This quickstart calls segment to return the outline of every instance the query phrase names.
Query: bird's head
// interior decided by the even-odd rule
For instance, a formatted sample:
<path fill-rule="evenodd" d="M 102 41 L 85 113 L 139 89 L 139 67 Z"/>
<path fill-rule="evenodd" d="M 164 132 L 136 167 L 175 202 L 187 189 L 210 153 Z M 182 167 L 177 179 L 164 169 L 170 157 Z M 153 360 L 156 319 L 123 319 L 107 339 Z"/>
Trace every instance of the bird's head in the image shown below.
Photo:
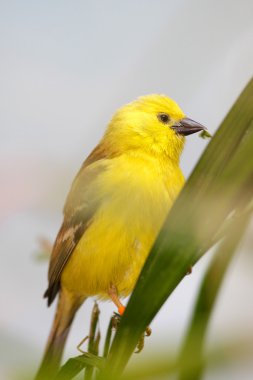
<path fill-rule="evenodd" d="M 115 114 L 110 122 L 106 132 L 105 137 L 110 140 L 111 144 L 115 144 L 120 151 L 124 152 L 128 150 L 136 150 L 140 149 L 149 153 L 157 155 L 164 154 L 168 156 L 172 159 L 178 161 L 184 145 L 185 136 L 206 129 L 202 125 L 186 117 L 175 101 L 163 95 L 148 95 L 143 96 L 119 109 Z"/>

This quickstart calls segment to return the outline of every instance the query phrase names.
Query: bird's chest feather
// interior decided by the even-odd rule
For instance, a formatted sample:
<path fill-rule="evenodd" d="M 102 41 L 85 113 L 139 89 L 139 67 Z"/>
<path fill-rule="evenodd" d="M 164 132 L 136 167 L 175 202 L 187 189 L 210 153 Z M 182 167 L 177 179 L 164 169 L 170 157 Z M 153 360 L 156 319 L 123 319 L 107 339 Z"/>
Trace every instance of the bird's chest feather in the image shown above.
<path fill-rule="evenodd" d="M 152 158 L 146 158 L 130 157 L 132 158 L 118 160 L 117 164 L 108 170 L 101 179 L 101 186 L 109 196 L 104 202 L 104 206 L 112 219 L 126 224 L 129 229 L 155 229 L 159 228 L 168 212 L 168 211 L 181 188 L 184 180 L 180 168 L 172 163 Z"/>
<path fill-rule="evenodd" d="M 76 273 L 79 279 L 79 286 L 88 294 L 106 294 L 106 290 L 111 282 L 115 284 L 122 295 L 127 295 L 131 290 L 138 276 L 143 264 L 171 206 L 183 183 L 183 177 L 179 168 L 172 165 L 163 165 L 155 160 L 139 159 L 135 158 L 119 159 L 100 176 L 96 185 L 96 191 L 103 192 L 103 201 L 90 226 L 80 241 L 66 268 L 72 267 L 69 272 Z"/>

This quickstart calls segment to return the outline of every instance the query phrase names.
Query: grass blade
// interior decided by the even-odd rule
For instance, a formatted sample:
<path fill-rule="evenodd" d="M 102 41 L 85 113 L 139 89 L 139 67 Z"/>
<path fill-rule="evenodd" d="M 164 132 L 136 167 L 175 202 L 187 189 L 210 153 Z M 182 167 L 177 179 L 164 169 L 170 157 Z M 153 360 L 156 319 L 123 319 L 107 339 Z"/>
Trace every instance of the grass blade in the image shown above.
<path fill-rule="evenodd" d="M 100 338 L 100 333 L 98 327 L 100 310 L 99 310 L 97 302 L 95 302 L 95 303 L 92 310 L 90 328 L 88 344 L 88 353 L 92 354 L 97 356 L 98 354 L 99 349 L 98 349 Z M 93 366 L 87 366 L 85 370 L 85 373 L 84 380 L 88 380 L 92 379 L 94 368 Z"/>
<path fill-rule="evenodd" d="M 68 360 L 61 368 L 58 374 L 55 379 L 56 380 L 69 380 L 76 376 L 79 372 L 85 368 L 90 367 L 102 368 L 104 365 L 105 360 L 102 358 L 92 354 L 87 353 Z"/>
<path fill-rule="evenodd" d="M 194 309 L 192 317 L 179 360 L 180 375 L 178 380 L 197 380 L 201 379 L 204 365 L 204 356 L 203 351 L 205 338 L 208 326 L 223 279 L 227 269 L 242 237 L 247 226 L 251 215 L 251 211 L 243 213 L 235 219 L 229 230 L 226 237 L 219 247 L 210 265 L 202 282 Z M 197 364 L 192 366 L 185 364 L 189 362 Z"/>
<path fill-rule="evenodd" d="M 134 349 L 140 336 L 165 301 L 182 279 L 190 266 L 200 258 L 203 253 L 203 248 L 213 237 L 232 211 L 237 207 L 238 193 L 252 188 L 253 160 L 248 160 L 249 152 L 253 151 L 252 127 L 253 113 L 253 79 L 243 92 L 225 119 L 201 158 L 190 178 L 172 209 L 166 222 L 145 264 L 115 337 L 105 370 L 100 377 L 111 378 L 121 373 Z M 249 138 L 245 139 L 248 131 Z M 223 193 L 227 197 L 220 197 Z"/>

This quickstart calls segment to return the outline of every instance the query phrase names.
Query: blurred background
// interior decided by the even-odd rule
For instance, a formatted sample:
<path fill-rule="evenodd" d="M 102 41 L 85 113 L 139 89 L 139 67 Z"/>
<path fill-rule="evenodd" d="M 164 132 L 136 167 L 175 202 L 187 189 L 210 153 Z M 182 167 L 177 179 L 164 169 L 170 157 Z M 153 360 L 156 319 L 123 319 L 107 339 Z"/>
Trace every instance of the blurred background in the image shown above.
<path fill-rule="evenodd" d="M 18 379 L 23 370 L 35 370 L 41 357 L 53 317 L 55 304 L 49 310 L 42 296 L 47 284 L 47 262 L 36 261 L 36 253 L 39 249 L 38 237 L 45 237 L 53 241 L 62 220 L 62 208 L 72 180 L 82 162 L 101 137 L 107 123 L 117 108 L 141 95 L 152 93 L 164 93 L 176 100 L 188 116 L 207 126 L 210 132 L 214 132 L 243 88 L 251 77 L 253 69 L 253 0 L 180 0 L 176 1 L 156 0 L 120 1 L 114 0 L 58 1 L 27 1 L 1 0 L 0 5 L 0 125 L 1 130 L 0 149 L 0 229 L 1 246 L 0 287 L 1 306 L 0 319 L 0 379 Z M 209 331 L 208 345 L 238 337 L 253 336 L 252 326 L 253 314 L 252 292 L 253 288 L 252 225 L 249 229 L 240 250 L 231 265 L 219 298 Z M 208 253 L 194 268 L 192 274 L 186 277 L 152 323 L 153 335 L 146 340 L 145 349 L 141 355 L 142 361 L 154 350 L 176 350 L 182 341 L 198 286 L 212 253 Z M 93 300 L 88 300 L 77 315 L 65 353 L 65 358 L 78 354 L 76 346 L 87 333 Z M 207 372 L 204 379 L 253 379 L 253 364 L 248 361 L 241 365 L 229 366 Z M 194 135 L 189 138 L 180 164 L 187 178 L 208 142 Z M 102 335 L 114 308 L 111 303 L 100 303 Z M 141 360 L 135 354 L 134 361 Z"/>

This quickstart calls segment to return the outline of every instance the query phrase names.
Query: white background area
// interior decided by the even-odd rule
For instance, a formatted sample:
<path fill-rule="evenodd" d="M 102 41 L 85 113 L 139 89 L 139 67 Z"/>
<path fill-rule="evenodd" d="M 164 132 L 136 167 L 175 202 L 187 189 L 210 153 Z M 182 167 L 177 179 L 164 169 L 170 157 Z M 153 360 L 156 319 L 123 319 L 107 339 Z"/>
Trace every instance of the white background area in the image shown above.
<path fill-rule="evenodd" d="M 97 143 L 113 113 L 118 107 L 141 95 L 152 93 L 164 93 L 176 100 L 188 116 L 205 125 L 212 134 L 252 75 L 253 67 L 253 0 L 178 0 L 142 0 L 30 1 L 1 0 L 0 5 L 0 207 L 1 264 L 0 269 L 0 343 L 0 378 L 10 380 L 23 368 L 35 368 L 41 357 L 54 313 L 54 305 L 48 309 L 42 295 L 47 286 L 47 262 L 39 263 L 34 258 L 38 245 L 38 237 L 43 236 L 53 240 L 62 220 L 62 208 L 72 180 L 84 159 Z M 253 283 L 252 228 L 248 232 L 239 253 L 232 262 L 215 309 L 208 336 L 209 344 L 235 337 L 252 336 L 253 305 L 252 298 Z M 163 307 L 152 324 L 153 334 L 147 339 L 142 361 L 155 349 L 169 350 L 179 347 L 187 325 L 197 288 L 210 257 L 210 253 L 194 267 L 192 275 L 186 277 Z M 89 300 L 84 304 L 75 321 L 66 349 L 65 358 L 78 354 L 75 347 L 88 332 L 89 317 L 93 301 Z M 183 173 L 188 177 L 207 143 L 194 134 L 188 138 L 181 162 Z M 205 379 L 236 379 L 247 380 L 253 377 L 253 368 L 247 365 L 237 368 L 229 368 L 221 373 L 208 372 Z M 102 334 L 115 307 L 108 302 L 100 304 Z"/>

